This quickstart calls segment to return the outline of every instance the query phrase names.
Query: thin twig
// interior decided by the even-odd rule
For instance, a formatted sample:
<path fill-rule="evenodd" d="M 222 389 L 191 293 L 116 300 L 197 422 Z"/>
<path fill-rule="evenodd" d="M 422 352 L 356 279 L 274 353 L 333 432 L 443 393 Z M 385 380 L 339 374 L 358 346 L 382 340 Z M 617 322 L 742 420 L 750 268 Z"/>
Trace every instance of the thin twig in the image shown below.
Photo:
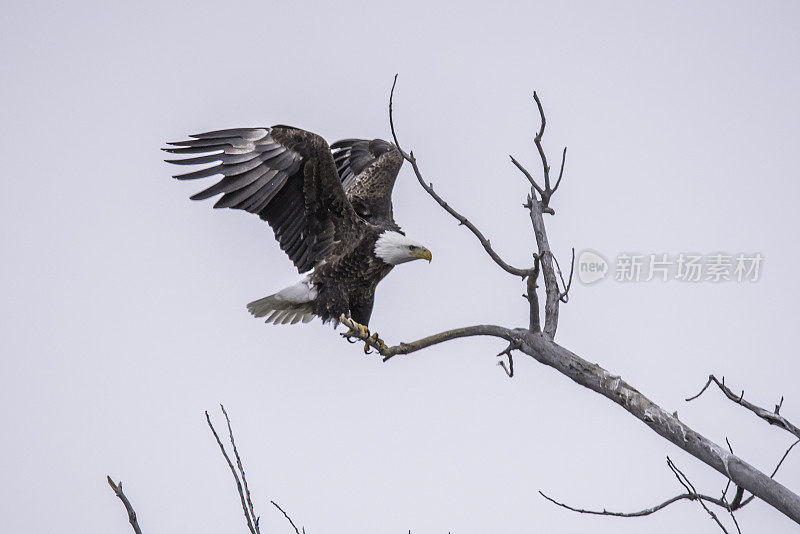
<path fill-rule="evenodd" d="M 208 412 L 206 410 L 205 414 L 207 422 L 228 465 L 235 479 L 243 510 L 246 520 L 248 528 L 252 534 L 259 534 L 254 525 L 248 508 L 242 484 L 238 474 L 219 437 L 210 419 Z"/>
<path fill-rule="evenodd" d="M 619 512 L 609 511 L 604 509 L 601 511 L 576 508 L 556 500 L 539 491 L 540 495 L 549 501 L 563 508 L 579 513 L 594 515 L 600 515 L 620 517 L 641 517 L 650 515 L 672 504 L 681 500 L 691 500 L 700 499 L 708 501 L 721 506 L 720 500 L 706 495 L 697 495 L 689 493 L 684 493 L 673 497 L 652 507 L 633 512 Z"/>
<path fill-rule="evenodd" d="M 542 104 L 535 90 L 533 96 L 537 106 L 540 116 L 540 128 L 534 138 L 534 142 L 538 151 L 543 164 L 545 191 L 552 193 L 549 175 L 550 168 L 543 148 L 541 142 L 546 126 L 546 119 Z M 547 205 L 549 201 L 549 194 L 546 198 L 542 198 L 543 202 Z"/>
<path fill-rule="evenodd" d="M 405 160 L 411 164 L 414 172 L 419 182 L 425 191 L 446 211 L 459 222 L 459 224 L 467 227 L 479 241 L 487 253 L 497 265 L 510 274 L 524 278 L 530 274 L 530 269 L 523 269 L 512 266 L 502 259 L 493 249 L 490 242 L 469 219 L 462 215 L 454 209 L 436 193 L 434 191 L 432 183 L 427 183 L 422 175 L 413 152 L 407 153 L 403 151 L 399 143 L 395 129 L 393 119 L 393 95 L 397 79 L 397 75 L 395 75 L 390 95 L 389 104 L 389 118 L 391 131 L 395 144 Z"/>
<path fill-rule="evenodd" d="M 505 371 L 509 378 L 514 377 L 514 363 L 513 358 L 512 351 L 518 349 L 518 345 L 514 342 L 510 342 L 506 349 L 497 354 L 497 358 L 506 355 L 508 359 L 508 367 L 503 360 L 498 361 L 498 365 Z"/>
<path fill-rule="evenodd" d="M 667 463 L 669 467 L 673 472 L 679 481 L 694 497 L 692 500 L 697 500 L 702 507 L 726 534 L 728 534 L 728 532 L 715 513 L 706 506 L 703 499 L 699 498 L 699 495 L 691 482 L 685 474 L 677 468 L 668 455 L 667 459 Z"/>
<path fill-rule="evenodd" d="M 395 130 L 393 119 L 393 96 L 398 76 L 397 72 L 394 76 L 392 87 L 390 92 L 389 107 L 389 114 L 390 128 L 393 138 L 395 144 L 405 159 L 407 159 L 407 154 L 403 151 L 396 135 Z"/>
<path fill-rule="evenodd" d="M 777 472 L 788 455 L 795 446 L 799 443 L 800 443 L 800 439 L 798 439 L 790 445 L 775 468 L 770 476 L 770 478 L 774 477 Z"/>
<path fill-rule="evenodd" d="M 249 510 L 250 516 L 253 519 L 256 532 L 260 534 L 259 523 L 259 519 L 256 515 L 254 510 L 248 485 L 246 480 L 245 473 L 241 459 L 236 446 L 232 429 L 229 417 L 223 405 L 220 403 L 220 407 L 225 417 L 229 433 L 230 440 L 234 453 L 244 489 Z"/>
<path fill-rule="evenodd" d="M 569 281 L 565 282 L 560 266 L 559 262 L 555 256 L 554 257 L 556 264 L 557 271 L 563 287 L 564 287 L 564 291 L 560 293 L 559 300 L 564 304 L 568 303 L 569 297 L 569 291 L 570 291 L 573 278 L 574 271 L 575 257 L 575 250 L 573 246 L 572 250 L 571 269 L 570 267 Z"/>
<path fill-rule="evenodd" d="M 593 515 L 598 515 L 631 518 L 647 516 L 659 511 L 676 502 L 684 500 L 697 501 L 716 522 L 724 532 L 728 532 L 718 518 L 704 503 L 707 502 L 720 507 L 728 511 L 737 529 L 741 533 L 738 523 L 733 512 L 746 504 L 741 502 L 741 488 L 737 490 L 737 494 L 732 503 L 728 503 L 724 497 L 718 498 L 703 494 L 699 494 L 686 475 L 667 457 L 667 465 L 686 491 L 651 507 L 632 512 L 617 512 L 604 509 L 600 511 L 574 507 L 558 501 L 540 491 L 540 495 L 549 501 L 559 506 L 574 512 Z"/>
<path fill-rule="evenodd" d="M 707 382 L 700 391 L 695 395 L 686 399 L 687 402 L 696 399 L 703 394 L 712 382 L 715 383 L 727 398 L 749 410 L 770 424 L 776 426 L 785 430 L 800 438 L 800 429 L 789 421 L 779 413 L 782 402 L 776 406 L 775 411 L 770 411 L 753 404 L 743 399 L 744 391 L 739 395 L 736 395 L 729 387 L 724 384 L 724 377 L 721 382 L 713 374 L 708 377 Z"/>
<path fill-rule="evenodd" d="M 739 534 L 741 534 L 741 530 L 735 516 L 734 512 L 741 503 L 741 500 L 743 496 L 743 487 L 736 485 L 737 490 L 732 501 L 728 503 L 725 498 L 726 494 L 732 481 L 729 476 L 726 485 L 722 493 L 721 499 L 730 515 Z M 735 454 L 729 439 L 725 436 L 725 440 L 731 454 Z"/>
<path fill-rule="evenodd" d="M 117 496 L 122 502 L 127 512 L 129 522 L 134 530 L 135 534 L 142 534 L 140 527 L 138 523 L 137 515 L 126 495 L 124 494 L 121 480 L 118 484 L 114 483 L 110 476 L 107 476 L 107 481 Z"/>
<path fill-rule="evenodd" d="M 788 455 L 795 446 L 800 442 L 800 438 L 790 445 L 778 463 L 769 478 L 774 478 L 782 464 Z M 755 495 L 751 495 L 743 501 L 739 507 L 743 507 L 747 504 L 754 499 Z"/>
<path fill-rule="evenodd" d="M 526 177 L 539 194 L 544 196 L 545 192 L 538 184 L 526 168 L 519 163 L 513 156 L 509 155 L 512 162 Z"/>
<path fill-rule="evenodd" d="M 567 147 L 564 147 L 562 154 L 562 159 L 561 161 L 559 175 L 555 185 L 554 186 L 551 195 L 555 193 L 559 186 L 561 182 L 563 175 L 565 163 L 565 159 L 567 151 Z"/>
<path fill-rule="evenodd" d="M 284 516 L 290 523 L 294 530 L 296 534 L 300 534 L 300 532 L 295 524 L 289 515 L 274 501 L 270 501 Z M 303 529 L 303 533 L 305 533 L 304 527 Z"/>

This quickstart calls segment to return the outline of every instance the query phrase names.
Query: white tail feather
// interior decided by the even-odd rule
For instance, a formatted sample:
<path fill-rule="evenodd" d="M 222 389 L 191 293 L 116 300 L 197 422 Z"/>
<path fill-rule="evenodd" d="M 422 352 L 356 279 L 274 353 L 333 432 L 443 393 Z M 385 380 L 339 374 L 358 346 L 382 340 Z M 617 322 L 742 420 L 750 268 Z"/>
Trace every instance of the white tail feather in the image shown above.
<path fill-rule="evenodd" d="M 305 277 L 301 281 L 274 294 L 252 302 L 247 305 L 248 311 L 256 317 L 266 317 L 266 322 L 276 324 L 295 324 L 301 321 L 305 323 L 310 322 L 314 316 L 312 306 L 313 300 L 317 297 L 317 292 L 309 278 Z"/>

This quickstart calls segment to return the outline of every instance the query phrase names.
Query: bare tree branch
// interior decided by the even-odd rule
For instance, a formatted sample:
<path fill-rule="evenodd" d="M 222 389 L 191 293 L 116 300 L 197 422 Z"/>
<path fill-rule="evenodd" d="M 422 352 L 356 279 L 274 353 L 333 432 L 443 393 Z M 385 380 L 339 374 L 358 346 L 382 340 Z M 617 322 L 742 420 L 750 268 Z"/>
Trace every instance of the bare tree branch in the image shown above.
<path fill-rule="evenodd" d="M 296 534 L 300 534 L 300 531 L 295 524 L 289 515 L 274 501 L 270 501 L 284 516 L 289 522 L 293 528 Z M 303 533 L 305 533 L 304 527 L 303 529 Z"/>
<path fill-rule="evenodd" d="M 253 505 L 242 462 L 235 443 L 234 436 L 231 426 L 230 420 L 226 410 L 222 404 L 219 405 L 225 417 L 229 434 L 230 441 L 233 449 L 237 464 L 238 471 L 239 471 L 244 489 L 250 516 L 253 520 L 255 529 L 259 533 L 259 517 L 256 516 Z"/>
<path fill-rule="evenodd" d="M 543 164 L 545 190 L 551 190 L 550 185 L 549 172 L 550 168 L 547 161 L 546 155 L 543 149 L 541 142 L 546 126 L 546 119 L 542 104 L 541 103 L 535 90 L 533 96 L 537 106 L 540 116 L 540 128 L 535 137 L 534 138 L 534 142 L 536 146 Z"/>
<path fill-rule="evenodd" d="M 514 377 L 514 367 L 513 356 L 512 351 L 518 348 L 513 341 L 504 350 L 497 354 L 497 357 L 507 356 L 508 360 L 508 367 L 502 360 L 497 363 L 505 371 L 509 378 Z"/>
<path fill-rule="evenodd" d="M 615 512 L 604 509 L 601 511 L 577 508 L 558 501 L 539 490 L 540 495 L 549 501 L 559 506 L 577 513 L 621 517 L 640 517 L 647 516 L 659 511 L 676 502 L 683 500 L 694 500 L 699 499 L 726 509 L 729 513 L 737 529 L 741 533 L 740 528 L 733 512 L 745 507 L 753 498 L 753 495 L 743 501 L 744 489 L 739 485 L 733 498 L 729 503 L 725 498 L 729 486 L 731 482 L 729 478 L 721 498 L 715 498 L 707 495 L 692 493 L 679 477 L 679 480 L 688 492 L 679 494 L 651 507 L 632 512 Z M 800 442 L 800 438 L 792 444 L 785 452 L 770 477 L 775 475 L 783 462 L 791 451 Z M 730 451 L 733 452 L 729 442 Z"/>
<path fill-rule="evenodd" d="M 685 474 L 677 468 L 668 455 L 667 459 L 667 463 L 669 467 L 674 473 L 678 480 L 687 490 L 702 507 L 725 533 L 728 534 L 727 530 L 718 518 L 715 513 L 706 506 L 702 499 L 697 498 L 698 495 L 694 486 Z"/>
<path fill-rule="evenodd" d="M 480 335 L 488 335 L 504 339 L 539 362 L 552 367 L 575 382 L 604 396 L 622 407 L 658 434 L 722 474 L 737 486 L 754 494 L 800 524 L 800 497 L 760 471 L 681 422 L 676 415 L 667 412 L 621 378 L 565 349 L 553 341 L 558 322 L 558 310 L 561 294 L 543 219 L 543 213 L 555 213 L 548 205 L 554 189 L 550 189 L 549 166 L 541 142 L 546 126 L 546 118 L 538 95 L 533 93 L 541 119 L 541 124 L 534 140 L 542 162 L 544 175 L 544 186 L 538 188 L 533 185 L 525 207 L 529 209 L 538 249 L 534 266 L 539 268 L 526 270 L 511 268 L 497 256 L 479 232 L 472 230 L 499 266 L 508 272 L 529 278 L 541 270 L 545 284 L 545 325 L 540 333 L 536 328 L 538 324 L 533 315 L 534 310 L 536 281 L 528 282 L 528 296 L 531 306 L 530 327 L 513 329 L 491 325 L 478 325 L 444 332 L 410 343 L 402 343 L 394 347 L 376 347 L 387 360 L 398 354 L 408 354 L 451 339 Z M 461 221 L 462 217 L 435 194 L 430 185 L 425 183 L 413 154 L 403 155 L 411 163 L 418 180 L 425 190 L 449 213 Z M 696 494 L 691 485 L 687 484 L 687 493 Z M 395 141 L 399 145 L 392 121 L 392 131 Z M 562 172 L 566 153 L 562 152 Z M 390 123 L 393 91 L 390 100 Z M 678 480 L 687 481 L 676 473 Z"/>
<path fill-rule="evenodd" d="M 540 264 L 538 255 L 534 255 L 534 266 L 531 274 L 526 281 L 527 284 L 525 297 L 529 302 L 529 329 L 533 332 L 541 332 L 540 313 L 539 303 L 537 290 L 538 286 L 537 284 L 540 271 Z"/>
<path fill-rule="evenodd" d="M 564 287 L 564 291 L 560 293 L 559 300 L 564 304 L 568 303 L 569 297 L 569 293 L 573 279 L 575 259 L 575 250 L 573 246 L 572 253 L 571 264 L 569 278 L 567 282 L 565 282 L 558 260 L 554 255 L 553 259 L 555 260 L 558 275 L 561 281 L 562 287 Z"/>
<path fill-rule="evenodd" d="M 245 516 L 247 520 L 248 526 L 252 534 L 260 534 L 260 518 L 256 516 L 248 487 L 242 462 L 236 446 L 229 416 L 223 405 L 219 405 L 225 417 L 229 433 L 230 442 L 233 449 L 237 464 L 238 470 L 238 474 L 217 433 L 211 421 L 207 410 L 205 413 L 208 424 L 216 440 L 218 445 L 230 468 L 234 476 Z M 297 534 L 301 534 L 291 518 L 275 501 L 270 501 L 284 516 L 290 523 Z M 305 528 L 301 530 L 305 534 Z"/>
<path fill-rule="evenodd" d="M 362 335 L 352 330 L 339 335 L 349 339 L 353 338 L 363 341 L 380 353 L 384 362 L 397 355 L 406 355 L 443 342 L 458 338 L 480 336 L 489 336 L 501 338 L 510 342 L 514 340 L 509 329 L 493 325 L 478 325 L 458 328 L 442 332 L 411 342 L 402 342 L 397 345 L 389 347 L 382 347 L 374 338 L 367 335 Z"/>
<path fill-rule="evenodd" d="M 741 530 L 735 516 L 734 511 L 741 505 L 741 501 L 744 489 L 737 485 L 733 500 L 729 503 L 726 499 L 727 492 L 732 481 L 729 477 L 722 493 L 721 499 L 731 518 L 739 534 L 741 534 Z M 725 440 L 731 454 L 735 454 L 729 439 L 726 436 Z"/>
<path fill-rule="evenodd" d="M 770 424 L 776 426 L 785 430 L 800 438 L 800 429 L 782 416 L 779 412 L 783 402 L 783 397 L 773 412 L 767 410 L 744 400 L 744 389 L 740 395 L 736 395 L 732 390 L 724 384 L 724 376 L 721 382 L 712 373 L 708 378 L 706 383 L 699 393 L 686 399 L 687 402 L 696 399 L 702 395 L 713 381 L 727 398 L 749 410 Z"/>
<path fill-rule="evenodd" d="M 535 102 L 540 116 L 540 127 L 534 138 L 534 143 L 537 149 L 542 165 L 544 180 L 544 188 L 536 187 L 539 193 L 544 207 L 543 211 L 547 213 L 553 213 L 549 208 L 550 199 L 560 185 L 563 175 L 567 148 L 563 148 L 559 174 L 555 186 L 551 187 L 550 174 L 550 167 L 542 144 L 542 140 L 546 127 L 546 118 L 542 104 L 535 90 L 533 96 Z M 526 176 L 530 176 L 528 172 L 515 162 L 517 166 Z M 532 183 L 536 183 L 531 179 Z"/>
<path fill-rule="evenodd" d="M 785 452 L 781 459 L 778 463 L 770 476 L 771 478 L 774 477 L 784 461 L 794 447 L 800 442 L 800 438 L 794 442 L 789 447 Z"/>
<path fill-rule="evenodd" d="M 409 154 L 402 150 L 396 134 L 393 119 L 393 95 L 397 79 L 397 75 L 395 75 L 389 101 L 389 117 L 391 130 L 394 141 L 404 158 L 410 163 L 419 182 L 425 191 L 446 211 L 458 221 L 460 225 L 466 226 L 475 236 L 488 254 L 497 265 L 510 274 L 524 278 L 530 274 L 530 269 L 521 269 L 510 265 L 501 258 L 493 249 L 490 243 L 471 221 L 454 209 L 436 193 L 434 191 L 432 183 L 426 183 L 421 173 L 412 150 Z"/>
<path fill-rule="evenodd" d="M 141 530 L 138 524 L 137 515 L 126 495 L 124 494 L 121 481 L 116 485 L 109 475 L 107 477 L 107 482 L 124 505 L 128 515 L 128 519 L 135 533 L 136 534 L 142 534 Z"/>
<path fill-rule="evenodd" d="M 598 365 L 585 360 L 554 342 L 543 333 L 532 332 L 526 328 L 510 329 L 493 325 L 478 325 L 435 334 L 414 342 L 400 344 L 382 351 L 385 361 L 397 354 L 409 354 L 451 339 L 476 336 L 492 336 L 516 343 L 518 349 L 543 364 L 550 366 L 577 383 L 602 395 L 619 405 L 660 435 L 733 481 L 737 485 L 754 494 L 780 511 L 796 522 L 800 524 L 800 497 L 752 466 L 692 429 L 649 399 L 618 376 L 609 372 Z"/>
<path fill-rule="evenodd" d="M 543 218 L 543 202 L 533 197 L 528 197 L 528 203 L 530 211 L 530 216 L 533 227 L 538 249 L 537 257 L 544 280 L 545 288 L 545 324 L 542 332 L 550 339 L 554 338 L 558 326 L 559 306 L 561 293 L 559 288 L 553 263 L 553 256 L 548 240 Z"/>
<path fill-rule="evenodd" d="M 539 186 L 535 180 L 525 167 L 518 162 L 513 156 L 509 155 L 512 162 L 526 177 L 529 181 L 531 185 L 540 195 L 544 195 L 545 191 Z"/>
<path fill-rule="evenodd" d="M 792 443 L 785 452 L 781 459 L 778 463 L 770 476 L 770 479 L 774 477 L 784 461 L 794 447 L 799 443 L 800 443 L 800 439 Z M 746 499 L 741 503 L 740 508 L 751 502 L 756 495 L 752 495 Z"/>
<path fill-rule="evenodd" d="M 561 507 L 578 513 L 629 518 L 647 516 L 657 512 L 676 502 L 683 500 L 698 501 L 710 516 L 724 532 L 728 532 L 715 513 L 705 506 L 705 502 L 711 503 L 724 509 L 729 513 L 739 533 L 742 534 L 733 512 L 742 505 L 727 502 L 724 497 L 718 498 L 698 493 L 686 475 L 667 457 L 667 465 L 675 476 L 686 492 L 670 498 L 654 506 L 634 512 L 615 512 L 604 509 L 600 511 L 577 508 L 558 501 L 539 491 L 540 495 L 549 501 Z M 737 490 L 737 495 L 740 500 L 741 495 Z"/>
<path fill-rule="evenodd" d="M 540 115 L 540 128 L 533 139 L 540 157 L 544 179 L 544 187 L 540 187 L 525 168 L 512 157 L 512 161 L 519 170 L 528 178 L 532 186 L 531 192 L 524 206 L 529 210 L 532 223 L 538 251 L 539 266 L 543 275 L 545 287 L 545 325 L 543 330 L 544 334 L 553 339 L 557 330 L 559 313 L 559 303 L 567 303 L 572 277 L 572 269 L 570 276 L 570 284 L 565 284 L 559 266 L 558 273 L 565 288 L 563 293 L 559 290 L 556 274 L 553 263 L 557 263 L 550 247 L 543 217 L 544 213 L 555 214 L 554 210 L 549 205 L 551 197 L 560 184 L 563 176 L 566 153 L 566 147 L 562 153 L 562 160 L 558 178 L 555 187 L 551 187 L 550 176 L 550 167 L 542 144 L 542 140 L 546 127 L 546 117 L 538 95 L 535 91 L 533 95 Z M 574 249 L 573 251 L 573 267 L 574 265 Z"/>
<path fill-rule="evenodd" d="M 619 512 L 609 511 L 605 509 L 601 511 L 577 508 L 558 501 L 539 491 L 540 495 L 549 501 L 561 507 L 574 512 L 593 515 L 598 515 L 620 517 L 641 517 L 650 515 L 676 502 L 683 500 L 691 500 L 702 499 L 720 506 L 724 506 L 719 499 L 701 494 L 696 495 L 689 493 L 684 493 L 673 497 L 652 507 L 637 511 L 631 512 Z"/>
<path fill-rule="evenodd" d="M 561 161 L 559 175 L 555 185 L 554 186 L 551 194 L 555 193 L 559 187 L 563 176 L 566 155 L 567 151 L 567 147 L 564 147 L 562 154 L 562 159 Z"/>
<path fill-rule="evenodd" d="M 254 514 L 251 516 L 250 508 L 248 508 L 247 501 L 240 478 L 233 464 L 210 419 L 209 413 L 206 410 L 205 414 L 207 422 L 228 465 L 234 477 L 241 502 L 242 507 L 246 520 L 248 528 L 252 534 L 261 534 L 258 525 L 258 520 Z M 238 462 L 238 452 L 236 452 L 236 447 L 233 441 L 232 432 L 231 434 L 231 440 Z"/>

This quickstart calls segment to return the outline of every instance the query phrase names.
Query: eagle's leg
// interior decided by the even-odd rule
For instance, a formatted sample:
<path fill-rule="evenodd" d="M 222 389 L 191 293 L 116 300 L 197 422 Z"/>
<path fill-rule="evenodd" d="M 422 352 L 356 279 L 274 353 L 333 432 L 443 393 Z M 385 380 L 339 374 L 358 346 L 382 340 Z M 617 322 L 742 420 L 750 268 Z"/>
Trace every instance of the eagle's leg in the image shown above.
<path fill-rule="evenodd" d="M 340 317 L 340 322 L 348 327 L 349 331 L 344 335 L 352 335 L 358 337 L 362 339 L 369 338 L 370 334 L 369 330 L 366 326 L 359 323 L 354 320 L 353 319 L 342 314 Z"/>
<path fill-rule="evenodd" d="M 348 317 L 343 314 L 340 317 L 340 322 L 348 327 L 349 331 L 343 334 L 344 337 L 356 337 L 365 341 L 364 350 L 365 353 L 369 353 L 370 348 L 378 348 L 379 352 L 388 348 L 383 340 L 379 336 L 377 333 L 370 335 L 369 329 L 365 326 Z"/>

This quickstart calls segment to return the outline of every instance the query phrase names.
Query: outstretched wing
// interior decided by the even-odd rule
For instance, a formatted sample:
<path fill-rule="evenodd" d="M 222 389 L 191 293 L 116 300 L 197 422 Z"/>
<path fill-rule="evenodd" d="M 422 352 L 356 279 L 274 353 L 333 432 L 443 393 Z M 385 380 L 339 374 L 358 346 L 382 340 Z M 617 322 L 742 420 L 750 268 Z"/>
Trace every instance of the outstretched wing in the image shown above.
<path fill-rule="evenodd" d="M 393 222 L 391 195 L 396 178 L 403 162 L 403 157 L 395 145 L 380 139 L 369 140 L 347 139 L 332 144 L 333 158 L 347 196 L 357 213 L 366 220 L 373 222 L 379 219 Z"/>
<path fill-rule="evenodd" d="M 187 141 L 168 143 L 171 147 L 162 150 L 177 154 L 205 154 L 184 159 L 166 160 L 171 163 L 183 165 L 218 163 L 210 167 L 174 177 L 180 179 L 195 179 L 221 175 L 222 179 L 210 187 L 192 196 L 193 200 L 205 199 L 222 194 L 213 207 L 240 209 L 256 214 L 270 224 L 280 245 L 301 273 L 310 270 L 330 249 L 335 242 L 357 229 L 358 217 L 346 197 L 338 176 L 328 144 L 320 136 L 300 129 L 284 126 L 275 126 L 271 128 L 251 128 L 222 130 L 194 135 Z"/>

